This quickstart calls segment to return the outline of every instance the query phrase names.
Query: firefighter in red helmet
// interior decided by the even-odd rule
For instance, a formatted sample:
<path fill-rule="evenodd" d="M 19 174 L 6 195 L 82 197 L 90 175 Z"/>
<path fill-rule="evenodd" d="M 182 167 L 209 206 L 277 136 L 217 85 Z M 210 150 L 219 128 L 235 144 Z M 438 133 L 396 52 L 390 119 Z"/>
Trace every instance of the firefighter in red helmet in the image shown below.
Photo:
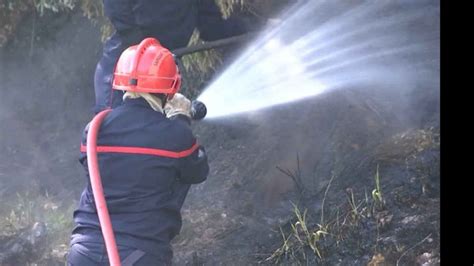
<path fill-rule="evenodd" d="M 202 183 L 207 177 L 209 168 L 204 148 L 198 144 L 190 128 L 191 116 L 191 102 L 178 92 L 181 84 L 181 78 L 172 53 L 153 38 L 147 38 L 138 45 L 132 46 L 125 50 L 120 57 L 114 71 L 113 88 L 124 91 L 123 104 L 113 109 L 105 118 L 100 128 L 97 141 L 98 159 L 104 192 L 122 265 L 170 265 L 173 255 L 170 242 L 179 233 L 182 223 L 180 211 L 191 184 Z M 90 182 L 81 195 L 79 205 L 74 214 L 75 227 L 72 234 L 70 251 L 68 257 L 68 265 L 109 265 Z M 85 152 L 87 127 L 81 145 L 80 161 L 84 166 L 88 177 L 87 156 Z"/>

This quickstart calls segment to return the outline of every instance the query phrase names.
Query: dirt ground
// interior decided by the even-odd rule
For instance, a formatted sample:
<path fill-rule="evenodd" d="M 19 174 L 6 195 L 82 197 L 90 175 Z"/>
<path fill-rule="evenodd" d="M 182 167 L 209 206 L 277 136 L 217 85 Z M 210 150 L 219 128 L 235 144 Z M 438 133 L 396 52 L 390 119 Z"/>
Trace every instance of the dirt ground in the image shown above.
<path fill-rule="evenodd" d="M 439 161 L 439 68 L 435 57 L 424 74 L 432 81 L 409 88 L 393 88 L 381 94 L 380 88 L 349 88 L 299 102 L 211 122 L 205 120 L 194 125 L 195 133 L 208 152 L 211 169 L 207 182 L 193 187 L 183 209 L 183 230 L 174 242 L 175 265 L 243 265 L 266 264 L 297 265 L 439 265 L 439 188 L 440 184 Z M 91 117 L 94 99 L 92 79 L 95 65 L 101 53 L 100 30 L 79 14 L 63 15 L 48 14 L 36 22 L 36 32 L 31 43 L 31 19 L 25 20 L 19 27 L 18 37 L 9 43 L 0 53 L 2 89 L 0 120 L 1 130 L 0 192 L 2 217 L 26 225 L 37 220 L 49 219 L 50 245 L 36 261 L 40 265 L 60 265 L 68 240 L 63 236 L 71 230 L 72 209 L 86 181 L 77 159 L 81 130 Z M 26 205 L 34 207 L 28 220 L 21 215 Z M 1 234 L 11 239 L 17 235 L 12 232 Z M 307 209 L 306 217 L 296 217 Z M 376 185 L 378 168 L 380 186 Z M 40 202 L 42 206 L 32 205 L 32 201 Z M 66 215 L 60 219 L 57 210 Z"/>

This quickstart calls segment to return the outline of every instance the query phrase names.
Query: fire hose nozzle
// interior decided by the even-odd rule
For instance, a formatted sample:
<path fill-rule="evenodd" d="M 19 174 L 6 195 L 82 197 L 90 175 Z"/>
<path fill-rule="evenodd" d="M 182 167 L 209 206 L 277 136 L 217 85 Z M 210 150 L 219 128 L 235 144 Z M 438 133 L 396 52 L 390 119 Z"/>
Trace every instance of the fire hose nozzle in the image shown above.
<path fill-rule="evenodd" d="M 207 113 L 207 109 L 204 103 L 200 101 L 194 100 L 193 102 L 192 100 L 191 112 L 191 116 L 193 120 L 201 120 L 205 117 Z"/>

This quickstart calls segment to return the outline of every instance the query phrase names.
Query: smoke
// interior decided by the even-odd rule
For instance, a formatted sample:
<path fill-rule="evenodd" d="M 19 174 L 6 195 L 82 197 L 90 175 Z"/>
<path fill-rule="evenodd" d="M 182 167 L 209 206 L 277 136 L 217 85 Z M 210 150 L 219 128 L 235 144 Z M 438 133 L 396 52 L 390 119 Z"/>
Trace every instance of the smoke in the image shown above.
<path fill-rule="evenodd" d="M 1 85 L 2 93 L 0 111 L 2 153 L 0 167 L 0 184 L 8 195 L 27 190 L 44 194 L 55 195 L 59 193 L 68 194 L 72 188 L 82 189 L 76 185 L 85 182 L 84 173 L 77 161 L 81 130 L 91 117 L 94 100 L 93 81 L 93 71 L 100 54 L 101 47 L 99 30 L 93 27 L 88 19 L 78 12 L 71 16 L 47 13 L 33 22 L 31 18 L 24 21 L 18 29 L 16 38 L 0 51 L 1 60 L 0 65 Z"/>

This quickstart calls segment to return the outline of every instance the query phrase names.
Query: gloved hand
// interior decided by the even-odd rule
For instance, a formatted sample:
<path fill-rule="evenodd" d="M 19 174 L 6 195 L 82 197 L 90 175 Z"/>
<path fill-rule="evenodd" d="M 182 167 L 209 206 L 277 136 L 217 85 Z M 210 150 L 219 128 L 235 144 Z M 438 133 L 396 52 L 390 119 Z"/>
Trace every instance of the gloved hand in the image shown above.
<path fill-rule="evenodd" d="M 169 118 L 170 118 L 177 115 L 184 115 L 191 119 L 191 101 L 188 99 L 183 95 L 179 93 L 176 93 L 172 99 L 167 101 L 167 102 L 164 107 L 164 111 L 168 119 Z"/>

